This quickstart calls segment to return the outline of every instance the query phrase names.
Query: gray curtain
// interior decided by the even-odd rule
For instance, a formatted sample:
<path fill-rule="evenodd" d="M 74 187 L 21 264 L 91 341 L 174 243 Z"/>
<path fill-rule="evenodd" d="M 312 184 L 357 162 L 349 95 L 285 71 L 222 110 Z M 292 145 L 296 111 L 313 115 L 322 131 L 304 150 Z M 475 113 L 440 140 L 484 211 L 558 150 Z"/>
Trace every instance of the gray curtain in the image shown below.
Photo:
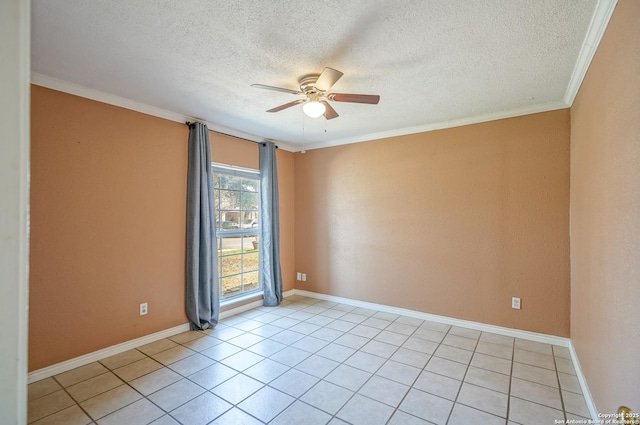
<path fill-rule="evenodd" d="M 261 193 L 260 210 L 261 231 L 260 242 L 260 266 L 264 295 L 264 306 L 277 306 L 282 299 L 282 278 L 280 265 L 279 244 L 279 209 L 278 192 L 275 145 L 271 142 L 259 143 L 259 161 L 261 181 L 260 189 Z"/>
<path fill-rule="evenodd" d="M 218 321 L 219 311 L 219 299 L 217 269 L 217 257 L 215 231 L 215 214 L 213 196 L 213 187 L 208 129 L 205 124 L 192 122 L 189 126 L 187 190 L 186 255 L 186 310 L 192 331 L 213 328 Z"/>

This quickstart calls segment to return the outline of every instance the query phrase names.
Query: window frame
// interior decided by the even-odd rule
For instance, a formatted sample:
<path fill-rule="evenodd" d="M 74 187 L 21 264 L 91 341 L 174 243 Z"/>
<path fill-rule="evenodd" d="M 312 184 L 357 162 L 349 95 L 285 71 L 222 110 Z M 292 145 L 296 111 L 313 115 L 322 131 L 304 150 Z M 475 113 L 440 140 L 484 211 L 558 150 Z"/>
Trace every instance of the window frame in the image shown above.
<path fill-rule="evenodd" d="M 240 237 L 257 235 L 260 236 L 262 229 L 262 221 L 260 215 L 260 190 L 261 178 L 259 170 L 211 162 L 211 168 L 212 174 L 224 174 L 258 181 L 258 188 L 257 192 L 258 198 L 258 227 L 246 229 L 218 229 L 217 223 L 219 210 L 214 204 L 215 214 L 214 222 L 215 224 L 216 254 L 218 265 L 217 287 L 222 305 L 227 304 L 242 300 L 244 298 L 250 298 L 263 294 L 263 288 L 262 275 L 260 267 L 260 261 L 262 250 L 262 245 L 258 244 L 258 288 L 245 292 L 241 292 L 235 295 L 223 298 L 222 278 L 219 274 L 221 270 L 220 260 L 223 256 L 218 254 L 218 238 L 239 236 Z M 214 182 L 214 191 L 216 190 Z M 229 276 L 236 276 L 237 274 Z M 238 274 L 244 274 L 244 272 Z"/>

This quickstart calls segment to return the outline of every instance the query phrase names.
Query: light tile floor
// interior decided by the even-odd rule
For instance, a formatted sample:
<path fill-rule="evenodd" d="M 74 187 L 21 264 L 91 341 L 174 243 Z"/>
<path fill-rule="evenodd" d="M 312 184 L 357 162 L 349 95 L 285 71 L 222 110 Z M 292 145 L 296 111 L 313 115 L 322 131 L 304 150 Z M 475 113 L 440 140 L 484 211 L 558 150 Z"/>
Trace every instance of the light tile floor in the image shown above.
<path fill-rule="evenodd" d="M 30 424 L 99 425 L 173 424 L 194 425 L 216 424 L 223 425 L 264 424 L 443 425 L 529 425 L 554 424 L 556 420 L 587 419 L 589 414 L 567 348 L 520 339 L 293 295 L 274 308 L 261 307 L 224 320 L 212 331 L 182 333 L 61 374 L 29 385 L 28 419 Z"/>

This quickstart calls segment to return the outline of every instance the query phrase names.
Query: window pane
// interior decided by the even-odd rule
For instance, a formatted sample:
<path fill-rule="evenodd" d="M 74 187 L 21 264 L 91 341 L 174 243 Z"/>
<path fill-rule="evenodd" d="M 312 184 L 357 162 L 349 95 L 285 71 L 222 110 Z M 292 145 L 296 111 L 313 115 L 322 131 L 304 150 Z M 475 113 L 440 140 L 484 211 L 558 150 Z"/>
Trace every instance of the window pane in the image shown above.
<path fill-rule="evenodd" d="M 221 268 L 221 277 L 237 274 L 242 272 L 242 255 L 232 255 L 228 256 L 226 255 L 221 257 L 220 256 Z M 231 251 L 234 253 L 237 251 Z"/>
<path fill-rule="evenodd" d="M 220 216 L 221 218 L 219 230 L 233 230 L 240 229 L 241 213 L 242 212 L 238 211 L 220 210 Z"/>
<path fill-rule="evenodd" d="M 247 235 L 243 237 L 243 241 L 242 243 L 243 249 L 245 253 L 246 254 L 254 252 L 257 252 L 258 248 L 258 236 L 257 234 L 253 234 L 251 235 Z"/>
<path fill-rule="evenodd" d="M 241 192 L 237 191 L 227 190 L 221 189 L 219 191 L 220 203 L 219 208 L 223 210 L 239 210 L 241 206 L 240 197 Z"/>
<path fill-rule="evenodd" d="M 221 279 L 221 290 L 222 298 L 226 298 L 237 295 L 241 293 L 242 285 L 242 275 L 234 275 L 236 276 L 226 277 Z"/>
<path fill-rule="evenodd" d="M 236 254 L 241 250 L 242 238 L 239 236 L 227 236 L 218 238 L 220 245 L 218 254 L 219 256 L 224 255 L 230 255 L 235 254 L 230 251 L 237 251 Z"/>
<path fill-rule="evenodd" d="M 244 192 L 243 194 L 242 205 L 242 209 L 246 210 L 257 211 L 259 207 L 258 202 L 258 194 L 256 193 L 248 192 Z"/>
<path fill-rule="evenodd" d="M 259 182 L 259 180 L 246 178 L 242 178 L 242 188 L 244 191 L 253 192 L 258 192 Z"/>
<path fill-rule="evenodd" d="M 253 212 L 243 211 L 241 215 L 242 215 L 242 226 L 241 224 L 242 229 L 246 229 L 249 230 L 253 229 L 254 233 L 259 228 L 258 217 L 258 212 Z"/>
<path fill-rule="evenodd" d="M 243 283 L 244 289 L 243 287 L 244 292 L 255 290 L 259 288 L 259 274 L 256 270 L 255 272 L 244 273 L 243 275 L 243 279 L 244 279 Z"/>
<path fill-rule="evenodd" d="M 242 272 L 245 273 L 259 270 L 258 255 L 257 251 L 252 252 L 246 252 L 243 257 Z"/>

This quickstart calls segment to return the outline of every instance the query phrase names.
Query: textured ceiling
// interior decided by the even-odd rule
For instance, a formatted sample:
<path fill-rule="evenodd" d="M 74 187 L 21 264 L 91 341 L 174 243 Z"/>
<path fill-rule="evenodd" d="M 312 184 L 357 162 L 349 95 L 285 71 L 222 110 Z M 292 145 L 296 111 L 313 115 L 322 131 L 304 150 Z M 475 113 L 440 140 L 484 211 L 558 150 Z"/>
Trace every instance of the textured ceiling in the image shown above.
<path fill-rule="evenodd" d="M 32 72 L 264 138 L 276 140 L 297 148 L 327 145 L 340 141 L 361 140 L 373 135 L 407 131 L 429 125 L 514 110 L 557 109 L 562 103 L 598 1 L 594 0 L 407 0 L 377 1 L 365 0 L 308 2 L 300 0 L 269 2 L 207 0 L 181 2 L 172 0 L 32 0 Z M 296 99 L 294 95 L 251 88 L 252 82 L 296 89 L 300 75 L 321 71 L 326 66 L 345 72 L 332 91 L 381 95 L 379 105 L 332 103 L 341 117 L 330 121 L 305 117 L 299 105 L 277 113 L 265 113 L 268 109 Z"/>

